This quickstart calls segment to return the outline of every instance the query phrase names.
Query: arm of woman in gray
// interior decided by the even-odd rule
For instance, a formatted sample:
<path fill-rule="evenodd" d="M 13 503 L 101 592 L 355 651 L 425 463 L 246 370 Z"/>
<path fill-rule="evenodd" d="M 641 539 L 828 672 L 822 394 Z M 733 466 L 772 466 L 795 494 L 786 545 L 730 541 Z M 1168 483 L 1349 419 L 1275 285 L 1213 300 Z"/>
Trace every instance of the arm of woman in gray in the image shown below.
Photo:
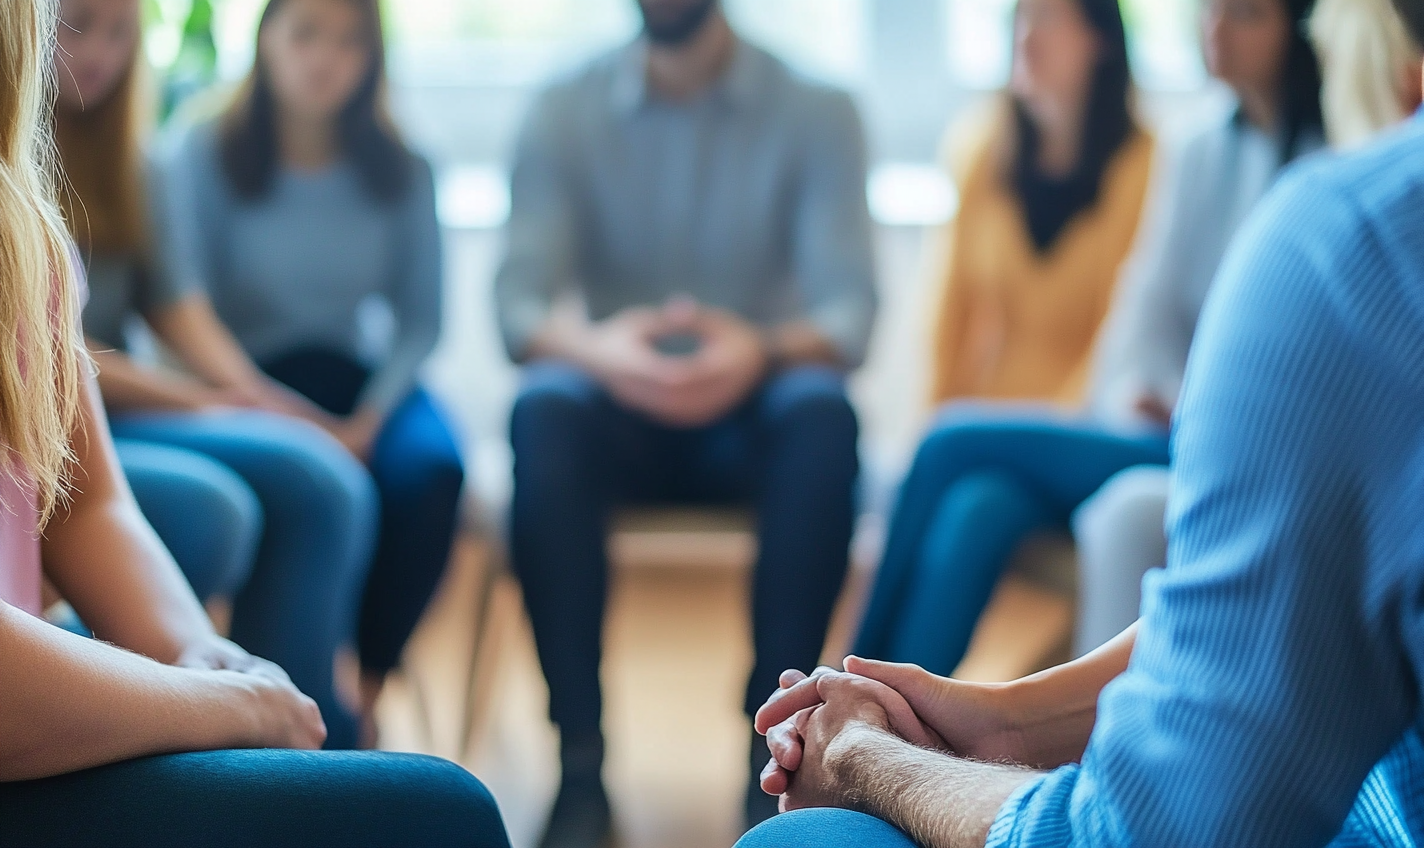
<path fill-rule="evenodd" d="M 576 264 L 576 214 L 561 140 L 572 138 L 568 114 L 574 106 L 575 88 L 560 84 L 540 94 L 522 128 L 515 153 L 510 181 L 510 215 L 506 230 L 505 253 L 495 281 L 495 301 L 500 330 L 509 358 L 516 363 L 540 356 L 559 333 L 553 325 L 553 306 L 559 292 L 571 284 Z"/>
<path fill-rule="evenodd" d="M 209 292 L 220 270 L 220 236 L 230 228 L 228 212 L 230 202 L 217 161 L 212 127 L 190 129 L 180 143 L 155 155 L 150 162 L 150 204 L 152 251 L 150 295 L 141 308 L 152 330 L 194 376 L 223 392 L 223 402 L 301 418 L 329 427 L 331 418 L 303 397 L 283 387 L 262 373 L 215 311 Z"/>
<path fill-rule="evenodd" d="M 854 369 L 865 360 L 877 308 L 872 226 L 866 195 L 867 163 L 866 143 L 860 119 L 852 99 L 843 92 L 827 90 L 811 103 L 816 111 L 808 119 L 809 139 L 794 227 L 793 264 L 805 311 L 803 320 L 834 349 L 840 364 Z"/>
<path fill-rule="evenodd" d="M 358 402 L 355 416 L 381 422 L 414 389 L 420 369 L 435 347 L 441 330 L 443 278 L 443 252 L 432 170 L 423 158 L 413 160 L 411 186 L 401 202 L 396 223 L 399 230 L 387 294 L 396 322 L 396 338 L 388 356 L 369 381 Z"/>

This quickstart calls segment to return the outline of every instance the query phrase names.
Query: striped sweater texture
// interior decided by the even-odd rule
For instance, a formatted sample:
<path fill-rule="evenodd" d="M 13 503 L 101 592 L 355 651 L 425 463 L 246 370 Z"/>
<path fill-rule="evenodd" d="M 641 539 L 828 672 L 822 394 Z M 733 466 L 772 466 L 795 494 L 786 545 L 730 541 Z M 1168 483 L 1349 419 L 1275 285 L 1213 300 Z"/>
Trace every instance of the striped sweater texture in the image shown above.
<path fill-rule="evenodd" d="M 1226 258 L 1205 310 L 1191 358 L 1173 441 L 1175 498 L 1169 518 L 1169 567 L 1144 585 L 1143 625 L 1129 671 L 1103 691 L 1094 735 L 1082 762 L 1047 774 L 1016 793 L 1001 809 L 987 844 L 1021 847 L 1413 845 L 1424 843 L 1424 509 L 1424 117 L 1364 152 L 1303 164 L 1285 177 L 1248 222 Z"/>

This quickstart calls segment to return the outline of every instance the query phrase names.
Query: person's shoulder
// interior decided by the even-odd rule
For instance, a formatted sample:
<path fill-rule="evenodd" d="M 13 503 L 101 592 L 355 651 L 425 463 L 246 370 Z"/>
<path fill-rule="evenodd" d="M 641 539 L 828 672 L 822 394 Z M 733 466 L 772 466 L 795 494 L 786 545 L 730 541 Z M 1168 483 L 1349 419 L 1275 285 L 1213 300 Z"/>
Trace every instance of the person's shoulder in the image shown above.
<path fill-rule="evenodd" d="M 751 76 L 761 94 L 767 98 L 773 108 L 780 110 L 790 110 L 814 119 L 843 121 L 848 118 L 858 120 L 858 109 L 853 95 L 846 89 L 824 79 L 812 76 L 791 66 L 784 60 L 767 49 L 743 38 L 738 48 L 744 54 L 738 59 L 745 64 L 744 72 Z"/>
<path fill-rule="evenodd" d="M 1136 179 L 1145 180 L 1159 152 L 1158 138 L 1152 130 L 1141 124 L 1134 124 L 1133 128 L 1118 150 L 1114 158 L 1121 168 L 1130 172 Z"/>
<path fill-rule="evenodd" d="M 1234 266 L 1240 284 L 1266 286 L 1276 298 L 1319 297 L 1335 321 L 1349 329 L 1363 348 L 1406 349 L 1424 328 L 1424 223 L 1417 211 L 1424 206 L 1424 123 L 1416 121 L 1357 152 L 1313 155 L 1288 168 L 1240 233 L 1233 251 L 1244 264 Z"/>
<path fill-rule="evenodd" d="M 1006 98 L 995 95 L 968 109 L 946 129 L 941 140 L 939 156 L 942 166 L 960 188 L 961 192 L 979 176 L 986 174 L 990 169 L 1006 168 L 1011 137 L 1012 111 Z"/>
<path fill-rule="evenodd" d="M 1323 151 L 1305 156 L 1287 168 L 1270 198 L 1273 215 L 1304 219 L 1307 227 L 1312 227 L 1316 238 L 1326 234 L 1319 231 L 1342 221 L 1354 222 L 1352 238 L 1361 228 L 1388 235 L 1391 241 L 1406 240 L 1424 250 L 1424 217 L 1417 214 L 1424 202 L 1424 118 L 1408 123 L 1380 137 L 1375 143 L 1359 150 L 1341 153 Z"/>
<path fill-rule="evenodd" d="M 420 151 L 407 146 L 407 155 L 412 183 L 418 185 L 433 185 L 435 169 L 428 157 Z"/>
<path fill-rule="evenodd" d="M 192 166 L 214 166 L 220 161 L 221 133 L 221 119 L 214 118 L 200 122 L 172 128 L 165 132 L 153 146 L 150 156 L 153 163 L 164 164 L 182 162 Z"/>
<path fill-rule="evenodd" d="M 549 108 L 554 107 L 569 107 L 610 92 L 620 72 L 629 60 L 629 53 L 637 48 L 635 42 L 613 48 L 555 71 L 539 88 L 535 96 L 536 106 Z"/>

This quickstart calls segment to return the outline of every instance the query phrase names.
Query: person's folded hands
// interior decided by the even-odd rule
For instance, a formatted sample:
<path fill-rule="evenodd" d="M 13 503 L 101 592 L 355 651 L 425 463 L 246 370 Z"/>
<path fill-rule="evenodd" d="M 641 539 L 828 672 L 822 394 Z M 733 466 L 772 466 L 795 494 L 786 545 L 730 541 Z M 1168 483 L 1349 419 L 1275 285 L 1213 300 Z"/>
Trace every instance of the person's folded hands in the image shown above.
<path fill-rule="evenodd" d="M 685 403 L 678 412 L 683 426 L 705 426 L 729 414 L 747 399 L 765 379 L 770 365 L 770 357 L 762 332 L 743 318 L 725 310 L 700 308 L 691 328 L 700 341 L 699 348 L 686 360 L 688 381 L 685 387 Z"/>
<path fill-rule="evenodd" d="M 937 733 L 918 718 L 905 699 L 884 684 L 852 674 L 821 667 L 809 677 L 793 671 L 782 674 L 782 687 L 756 715 L 757 730 L 766 734 L 773 757 L 761 777 L 762 789 L 770 794 L 788 796 L 782 806 L 817 806 L 823 795 L 836 793 L 832 785 L 822 785 L 835 774 L 825 770 L 826 747 L 851 725 L 880 728 L 920 747 L 942 749 L 946 746 Z"/>
<path fill-rule="evenodd" d="M 1016 728 L 1007 687 L 1000 684 L 975 683 L 937 676 L 916 665 L 883 662 L 851 656 L 845 662 L 848 671 L 878 682 L 892 689 L 904 699 L 922 721 L 943 739 L 948 749 L 959 757 L 988 762 L 1007 761 L 1034 765 L 1031 759 L 1025 759 L 1026 750 L 1023 738 Z"/>

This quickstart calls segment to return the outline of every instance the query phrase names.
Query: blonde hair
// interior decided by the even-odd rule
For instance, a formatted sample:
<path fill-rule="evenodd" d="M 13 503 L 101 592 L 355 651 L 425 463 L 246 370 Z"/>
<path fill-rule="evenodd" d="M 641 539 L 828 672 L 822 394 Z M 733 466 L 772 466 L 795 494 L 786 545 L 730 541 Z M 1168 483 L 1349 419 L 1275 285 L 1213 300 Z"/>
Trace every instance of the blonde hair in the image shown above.
<path fill-rule="evenodd" d="M 46 524 L 67 492 L 75 455 L 70 441 L 78 419 L 80 387 L 86 358 L 77 324 L 76 279 L 69 238 L 55 200 L 55 174 L 48 115 L 53 99 L 52 60 L 58 16 L 57 0 L 0 1 L 0 168 L 0 341 L 0 470 L 34 491 L 41 517 L 39 530 Z"/>
<path fill-rule="evenodd" d="M 82 110 L 58 109 L 54 112 L 55 141 L 67 183 L 59 199 L 71 232 L 82 251 L 144 258 L 148 251 L 148 226 L 143 169 L 143 152 L 146 133 L 154 113 L 148 92 L 146 65 L 137 37 L 129 67 L 111 94 L 104 101 Z"/>
<path fill-rule="evenodd" d="M 1310 22 L 1311 35 L 1322 58 L 1324 69 L 1323 104 L 1328 137 L 1335 147 L 1351 147 L 1363 144 L 1379 132 L 1408 117 L 1408 91 L 1402 88 L 1419 69 L 1420 53 L 1390 0 L 1320 0 Z"/>

